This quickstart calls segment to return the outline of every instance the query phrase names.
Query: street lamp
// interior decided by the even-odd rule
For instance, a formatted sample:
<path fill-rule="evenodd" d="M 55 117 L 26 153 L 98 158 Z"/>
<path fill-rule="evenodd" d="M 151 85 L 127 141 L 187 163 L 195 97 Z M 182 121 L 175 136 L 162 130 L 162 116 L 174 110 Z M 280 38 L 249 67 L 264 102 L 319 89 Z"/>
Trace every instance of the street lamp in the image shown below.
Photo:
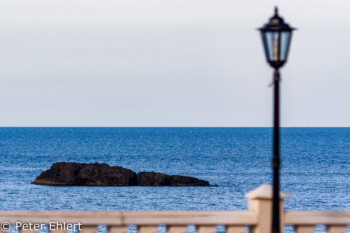
<path fill-rule="evenodd" d="M 280 233 L 280 207 L 279 202 L 280 198 L 279 193 L 279 185 L 280 155 L 279 157 L 280 151 L 279 146 L 280 142 L 279 129 L 279 84 L 280 80 L 279 69 L 286 63 L 291 40 L 292 32 L 295 29 L 286 24 L 283 19 L 278 14 L 278 9 L 276 6 L 275 10 L 275 14 L 270 18 L 269 22 L 259 29 L 260 30 L 266 56 L 267 62 L 275 69 L 274 73 L 274 77 L 272 85 L 274 85 L 274 118 L 273 141 L 273 158 L 272 162 L 273 172 L 273 191 L 272 214 L 272 233 Z"/>

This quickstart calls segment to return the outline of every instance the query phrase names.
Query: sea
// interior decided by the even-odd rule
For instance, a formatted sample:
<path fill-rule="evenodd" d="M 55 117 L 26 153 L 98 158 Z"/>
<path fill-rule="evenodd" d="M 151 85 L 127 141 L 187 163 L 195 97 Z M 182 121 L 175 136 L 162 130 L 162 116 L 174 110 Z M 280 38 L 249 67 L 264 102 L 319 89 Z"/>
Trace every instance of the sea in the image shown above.
<path fill-rule="evenodd" d="M 69 127 L 57 128 L 50 127 L 44 128 L 12 127 L 0 129 L 0 210 L 242 210 L 247 209 L 247 200 L 245 194 L 263 184 L 272 184 L 272 128 L 193 128 L 189 127 L 163 128 L 73 128 Z M 281 191 L 292 196 L 285 201 L 285 209 L 290 210 L 350 210 L 350 128 L 281 128 Z M 174 175 L 191 176 L 206 180 L 218 187 L 73 187 L 43 186 L 31 184 L 34 179 L 54 163 L 63 162 L 94 163 L 106 163 L 112 166 L 120 166 L 136 171 L 152 171 Z"/>

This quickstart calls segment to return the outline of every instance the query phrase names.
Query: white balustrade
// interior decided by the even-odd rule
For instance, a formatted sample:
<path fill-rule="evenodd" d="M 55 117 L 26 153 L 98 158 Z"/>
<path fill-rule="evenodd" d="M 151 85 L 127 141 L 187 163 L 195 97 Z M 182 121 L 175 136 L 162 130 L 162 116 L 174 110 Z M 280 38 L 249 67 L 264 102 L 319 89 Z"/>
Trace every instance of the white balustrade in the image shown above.
<path fill-rule="evenodd" d="M 251 233 L 271 233 L 271 225 L 272 187 L 269 185 L 263 185 L 246 194 L 248 201 L 248 210 L 242 211 L 0 211 L 0 223 L 8 222 L 14 225 L 19 222 L 23 223 L 40 224 L 45 224 L 49 226 L 53 222 L 59 224 L 66 223 L 77 224 L 81 224 L 81 228 L 80 233 L 96 233 L 99 225 L 106 225 L 108 233 L 127 233 L 130 225 L 136 226 L 138 233 L 158 233 L 158 225 L 165 225 L 167 233 L 187 233 L 188 229 L 188 225 L 195 225 L 197 233 L 216 233 L 218 225 L 224 225 L 227 233 L 245 233 L 247 225 L 251 229 Z M 350 226 L 350 211 L 284 211 L 283 206 L 285 198 L 289 198 L 289 195 L 281 193 L 280 198 L 281 205 L 280 214 L 282 231 L 286 225 L 290 225 L 294 227 L 295 233 L 314 233 L 316 225 L 324 225 L 328 233 L 346 233 L 348 224 Z M 67 233 L 67 229 L 57 227 L 53 224 L 52 230 L 48 228 L 50 233 Z M 18 229 L 20 233 L 34 233 L 38 231 L 22 227 Z M 0 233 L 6 233 L 7 229 L 0 229 Z"/>

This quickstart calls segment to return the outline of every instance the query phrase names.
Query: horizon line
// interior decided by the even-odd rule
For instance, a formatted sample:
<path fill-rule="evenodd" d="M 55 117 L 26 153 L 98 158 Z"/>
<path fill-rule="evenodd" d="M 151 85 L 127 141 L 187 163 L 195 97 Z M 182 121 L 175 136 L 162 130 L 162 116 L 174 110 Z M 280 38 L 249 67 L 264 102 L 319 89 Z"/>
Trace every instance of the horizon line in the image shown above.
<path fill-rule="evenodd" d="M 0 126 L 0 128 L 273 128 L 273 126 Z M 350 126 L 282 126 L 279 128 L 350 128 Z"/>

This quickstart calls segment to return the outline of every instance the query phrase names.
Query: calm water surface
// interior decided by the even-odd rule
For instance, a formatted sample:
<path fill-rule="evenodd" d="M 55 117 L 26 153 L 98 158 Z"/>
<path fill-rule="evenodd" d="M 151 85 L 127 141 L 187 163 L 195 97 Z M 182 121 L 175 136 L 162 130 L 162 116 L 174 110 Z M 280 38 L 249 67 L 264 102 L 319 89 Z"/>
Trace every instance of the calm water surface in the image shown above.
<path fill-rule="evenodd" d="M 271 166 L 272 128 L 266 128 L 0 128 L 0 209 L 67 210 L 229 210 L 246 209 L 247 202 L 243 194 L 262 184 L 271 182 Z M 282 160 L 281 187 L 283 192 L 291 194 L 292 198 L 285 203 L 287 209 L 312 209 L 337 210 L 350 209 L 350 128 L 283 128 L 281 134 L 281 156 Z M 39 186 L 30 184 L 41 172 L 49 168 L 52 164 L 59 161 L 92 163 L 96 162 L 122 166 L 137 171 L 152 171 L 198 177 L 207 180 L 212 184 L 216 184 L 220 187 L 61 187 Z"/>

